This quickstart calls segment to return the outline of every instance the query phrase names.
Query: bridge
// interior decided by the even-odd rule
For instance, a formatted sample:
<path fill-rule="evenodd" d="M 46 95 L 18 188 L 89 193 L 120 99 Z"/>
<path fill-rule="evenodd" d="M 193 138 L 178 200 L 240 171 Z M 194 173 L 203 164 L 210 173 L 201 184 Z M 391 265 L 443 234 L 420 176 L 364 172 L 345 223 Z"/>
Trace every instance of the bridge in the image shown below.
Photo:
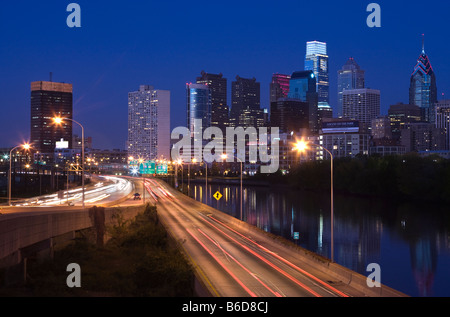
<path fill-rule="evenodd" d="M 127 218 L 132 218 L 143 209 L 143 200 L 137 201 L 132 198 L 134 192 L 142 193 L 145 185 L 145 202 L 156 205 L 160 220 L 169 234 L 192 264 L 196 274 L 196 289 L 199 296 L 226 297 L 400 297 L 406 295 L 384 285 L 380 287 L 368 287 L 365 276 L 357 273 L 281 238 L 268 233 L 186 196 L 159 179 L 151 178 L 146 180 L 144 184 L 141 178 L 120 178 L 120 187 L 128 189 L 113 197 L 101 199 L 83 209 L 79 205 L 79 198 L 74 198 L 74 206 L 58 207 L 43 207 L 45 206 L 2 208 L 0 218 L 0 263 L 7 265 L 22 263 L 28 253 L 50 249 L 62 241 L 73 239 L 75 231 L 95 226 L 92 214 L 92 206 L 105 206 L 104 224 L 111 223 L 115 211 L 119 205 Z"/>

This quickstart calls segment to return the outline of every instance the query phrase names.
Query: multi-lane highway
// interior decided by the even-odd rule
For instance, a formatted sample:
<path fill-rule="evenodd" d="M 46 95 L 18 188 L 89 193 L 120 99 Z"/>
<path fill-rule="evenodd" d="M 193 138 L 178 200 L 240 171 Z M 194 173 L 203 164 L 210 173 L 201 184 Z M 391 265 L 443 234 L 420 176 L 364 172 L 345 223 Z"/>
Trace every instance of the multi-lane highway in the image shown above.
<path fill-rule="evenodd" d="M 285 246 L 257 229 L 253 230 L 248 226 L 240 225 L 238 220 L 229 221 L 220 216 L 220 212 L 188 197 L 171 188 L 162 181 L 151 179 L 145 183 L 153 201 L 157 206 L 158 213 L 162 221 L 171 233 L 180 243 L 194 265 L 200 277 L 213 296 L 234 297 L 334 297 L 360 296 L 364 295 L 347 285 L 303 262 L 291 248 Z"/>
<path fill-rule="evenodd" d="M 85 187 L 84 194 L 84 199 L 85 207 L 87 208 L 94 205 L 101 205 L 111 203 L 129 195 L 133 192 L 135 186 L 133 181 L 123 178 L 111 176 L 95 176 L 92 183 Z M 2 212 L 16 212 L 19 210 L 26 210 L 26 208 L 35 207 L 47 208 L 48 207 L 53 207 L 72 206 L 79 209 L 83 204 L 83 187 L 78 187 L 73 189 L 61 191 L 62 192 L 27 199 L 14 201 L 12 204 L 13 208 L 4 208 Z"/>

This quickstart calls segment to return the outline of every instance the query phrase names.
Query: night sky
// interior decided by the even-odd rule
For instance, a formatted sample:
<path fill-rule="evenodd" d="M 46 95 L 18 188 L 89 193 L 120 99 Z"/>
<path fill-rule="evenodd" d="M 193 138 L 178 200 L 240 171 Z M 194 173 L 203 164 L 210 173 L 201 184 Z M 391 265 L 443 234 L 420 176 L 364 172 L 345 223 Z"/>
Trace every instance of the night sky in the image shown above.
<path fill-rule="evenodd" d="M 381 90 L 381 113 L 386 114 L 389 106 L 398 102 L 408 103 L 408 93 L 410 76 L 421 50 L 422 34 L 425 33 L 425 48 L 436 74 L 439 98 L 443 92 L 450 100 L 450 46 L 449 27 L 450 2 L 441 0 L 415 1 L 368 1 L 361 0 L 283 1 L 248 0 L 208 1 L 142 1 L 58 0 L 28 1 L 2 1 L 0 5 L 0 147 L 14 146 L 29 138 L 30 112 L 30 85 L 32 81 L 49 80 L 49 73 L 53 72 L 53 81 L 72 83 L 74 87 L 74 119 L 84 124 L 86 136 L 92 136 L 94 147 L 102 149 L 124 148 L 127 136 L 127 93 L 138 89 L 141 84 L 153 85 L 157 89 L 171 90 L 172 128 L 186 124 L 185 83 L 194 81 L 202 70 L 212 73 L 222 73 L 227 77 L 230 97 L 231 81 L 238 75 L 242 77 L 255 77 L 261 84 L 261 107 L 269 107 L 269 84 L 273 73 L 290 73 L 303 69 L 307 41 L 315 40 L 327 42 L 330 59 L 330 102 L 333 107 L 337 100 L 337 72 L 350 56 L 366 71 L 366 87 Z M 381 28 L 368 28 L 366 6 L 372 2 L 377 2 L 381 7 Z M 68 28 L 66 6 L 74 1 L 81 6 L 81 28 Z M 80 133 L 75 125 L 73 133 Z"/>

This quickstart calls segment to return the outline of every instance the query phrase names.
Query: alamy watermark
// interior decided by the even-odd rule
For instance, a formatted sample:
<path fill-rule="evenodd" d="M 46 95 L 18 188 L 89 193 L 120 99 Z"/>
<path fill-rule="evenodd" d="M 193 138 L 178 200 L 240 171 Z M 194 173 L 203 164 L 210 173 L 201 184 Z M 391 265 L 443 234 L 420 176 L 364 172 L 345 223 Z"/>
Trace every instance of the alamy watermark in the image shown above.
<path fill-rule="evenodd" d="M 381 8 L 379 4 L 377 3 L 370 3 L 367 7 L 366 12 L 371 12 L 367 18 L 366 21 L 367 26 L 371 28 L 376 27 L 378 28 L 381 27 Z"/>
<path fill-rule="evenodd" d="M 185 127 L 178 127 L 173 130 L 171 136 L 172 140 L 180 139 L 172 148 L 171 155 L 173 160 L 181 160 L 190 162 L 193 157 L 199 162 L 203 161 L 207 163 L 218 162 L 222 162 L 226 155 L 226 162 L 235 162 L 235 157 L 241 162 L 246 163 L 247 152 L 249 163 L 261 162 L 260 173 L 274 173 L 278 171 L 279 167 L 279 128 L 275 127 L 270 128 L 270 135 L 267 127 L 262 127 L 258 128 L 252 127 L 227 127 L 224 136 L 221 128 L 215 127 L 209 127 L 203 130 L 202 124 L 202 120 L 199 119 L 194 122 L 192 131 Z"/>
<path fill-rule="evenodd" d="M 366 280 L 367 286 L 372 288 L 375 287 L 381 287 L 381 269 L 379 264 L 375 263 L 369 263 L 366 269 L 367 272 L 371 272 L 368 276 Z"/>
<path fill-rule="evenodd" d="M 71 263 L 67 266 L 66 270 L 67 272 L 71 272 L 67 277 L 66 279 L 66 283 L 68 287 L 73 288 L 75 287 L 80 288 L 81 286 L 81 268 L 79 264 L 75 263 Z"/>
<path fill-rule="evenodd" d="M 75 27 L 80 28 L 81 26 L 81 8 L 79 4 L 75 3 L 71 3 L 67 6 L 66 10 L 67 12 L 71 12 L 68 16 L 66 20 L 66 23 L 68 27 L 73 28 Z"/>

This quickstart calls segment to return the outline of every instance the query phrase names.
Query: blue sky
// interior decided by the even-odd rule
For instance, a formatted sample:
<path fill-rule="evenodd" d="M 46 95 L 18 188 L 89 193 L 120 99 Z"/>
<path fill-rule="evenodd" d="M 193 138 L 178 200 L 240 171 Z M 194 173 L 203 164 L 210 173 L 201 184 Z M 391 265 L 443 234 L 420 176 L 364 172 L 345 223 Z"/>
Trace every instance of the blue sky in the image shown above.
<path fill-rule="evenodd" d="M 30 85 L 31 81 L 48 80 L 51 71 L 54 81 L 72 83 L 74 87 L 74 118 L 85 126 L 86 134 L 93 137 L 94 147 L 103 149 L 124 148 L 127 135 L 127 92 L 136 90 L 142 84 L 152 85 L 156 88 L 170 90 L 172 99 L 172 128 L 186 123 L 185 83 L 194 81 L 202 70 L 212 73 L 222 72 L 228 79 L 229 88 L 236 75 L 243 77 L 254 77 L 261 82 L 261 106 L 269 107 L 269 84 L 273 73 L 290 73 L 303 69 L 306 41 L 315 40 L 327 42 L 330 59 L 330 102 L 333 107 L 337 99 L 337 70 L 352 56 L 366 72 L 366 87 L 381 90 L 382 114 L 387 112 L 389 105 L 399 102 L 407 103 L 410 75 L 421 50 L 421 33 L 425 34 L 425 47 L 437 77 L 438 93 L 450 96 L 450 46 L 447 16 L 450 12 L 449 1 L 367 1 L 362 0 L 334 1 L 264 1 L 245 0 L 213 1 L 117 1 L 57 0 L 2 2 L 0 10 L 0 106 L 2 110 L 0 118 L 0 147 L 13 146 L 29 138 L 30 106 Z M 368 28 L 366 6 L 372 2 L 377 2 L 381 7 L 381 28 Z M 73 1 L 81 6 L 81 28 L 68 28 L 66 7 Z"/>

